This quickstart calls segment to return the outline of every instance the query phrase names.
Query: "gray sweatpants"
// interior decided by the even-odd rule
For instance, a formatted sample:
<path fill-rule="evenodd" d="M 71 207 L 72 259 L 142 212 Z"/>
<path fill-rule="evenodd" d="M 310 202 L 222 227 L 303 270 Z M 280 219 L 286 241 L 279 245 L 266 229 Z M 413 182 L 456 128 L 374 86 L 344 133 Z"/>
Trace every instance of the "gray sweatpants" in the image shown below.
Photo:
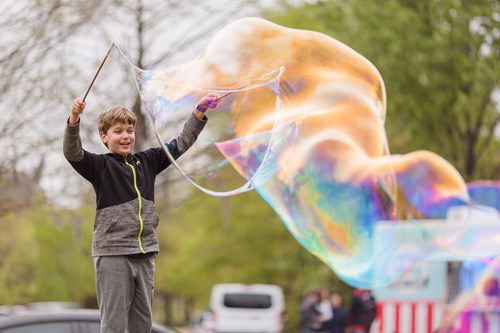
<path fill-rule="evenodd" d="M 154 277 L 155 265 L 154 258 L 140 260 L 134 259 L 124 256 L 101 256 L 103 257 L 93 257 L 96 274 L 96 287 L 97 299 L 101 316 L 101 333 L 147 333 L 151 332 L 152 326 L 152 312 Z"/>

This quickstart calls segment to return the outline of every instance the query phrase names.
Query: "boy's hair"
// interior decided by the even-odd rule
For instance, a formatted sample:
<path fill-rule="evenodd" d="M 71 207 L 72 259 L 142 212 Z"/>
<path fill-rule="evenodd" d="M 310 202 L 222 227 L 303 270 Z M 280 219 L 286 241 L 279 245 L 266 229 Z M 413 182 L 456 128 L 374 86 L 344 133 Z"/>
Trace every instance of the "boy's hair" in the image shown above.
<path fill-rule="evenodd" d="M 137 119 L 136 115 L 131 111 L 124 106 L 120 105 L 116 105 L 111 107 L 104 111 L 99 114 L 98 121 L 98 129 L 100 134 L 102 132 L 106 134 L 110 127 L 117 123 L 124 124 L 129 124 L 135 127 Z"/>

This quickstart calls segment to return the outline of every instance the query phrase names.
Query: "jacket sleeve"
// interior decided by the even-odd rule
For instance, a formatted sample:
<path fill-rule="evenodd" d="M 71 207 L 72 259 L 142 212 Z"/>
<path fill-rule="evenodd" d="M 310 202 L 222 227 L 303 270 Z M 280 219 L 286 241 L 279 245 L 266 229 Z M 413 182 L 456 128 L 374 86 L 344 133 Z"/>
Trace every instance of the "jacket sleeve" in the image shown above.
<path fill-rule="evenodd" d="M 202 121 L 192 114 L 185 124 L 179 136 L 175 139 L 176 143 L 169 143 L 168 146 L 175 145 L 178 150 L 179 150 L 179 154 L 183 154 L 194 144 L 207 122 L 207 118 L 205 115 Z"/>
<path fill-rule="evenodd" d="M 83 149 L 80 136 L 80 128 L 79 123 L 75 125 L 66 125 L 63 142 L 63 152 L 65 157 L 71 165 L 79 174 L 92 183 L 97 175 L 104 167 L 104 160 L 99 155 L 88 152 Z"/>
<path fill-rule="evenodd" d="M 63 146 L 63 152 L 66 159 L 71 162 L 78 162 L 82 160 L 84 154 L 79 133 L 80 131 L 79 123 L 75 125 L 71 125 L 67 124 L 64 135 Z"/>

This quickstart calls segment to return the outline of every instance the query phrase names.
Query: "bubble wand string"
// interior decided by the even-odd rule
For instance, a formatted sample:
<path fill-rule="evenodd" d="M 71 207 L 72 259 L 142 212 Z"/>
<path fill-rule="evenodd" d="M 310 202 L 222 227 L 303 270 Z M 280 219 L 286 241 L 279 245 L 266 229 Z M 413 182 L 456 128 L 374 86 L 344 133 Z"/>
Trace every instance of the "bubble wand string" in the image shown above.
<path fill-rule="evenodd" d="M 243 89 L 249 87 L 259 80 L 260 80 L 265 76 L 269 74 L 266 74 L 254 80 L 250 81 L 250 82 L 239 87 L 234 89 L 234 90 L 238 91 Z M 217 100 L 220 100 L 234 93 L 236 91 L 230 91 L 217 98 Z"/>
<path fill-rule="evenodd" d="M 87 90 L 82 99 L 84 101 L 89 93 L 96 79 L 100 72 L 110 53 L 113 47 L 115 47 L 115 43 L 111 43 L 107 52 L 105 55 L 105 56 L 97 70 Z"/>

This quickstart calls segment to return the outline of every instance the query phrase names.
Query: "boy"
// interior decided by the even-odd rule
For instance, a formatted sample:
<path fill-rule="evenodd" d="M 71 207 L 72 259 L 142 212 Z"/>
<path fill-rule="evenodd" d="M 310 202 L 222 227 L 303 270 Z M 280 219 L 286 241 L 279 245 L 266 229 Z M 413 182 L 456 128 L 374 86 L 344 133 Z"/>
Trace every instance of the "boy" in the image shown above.
<path fill-rule="evenodd" d="M 132 153 L 135 140 L 134 132 L 136 121 L 134 113 L 122 106 L 111 107 L 99 115 L 98 128 L 101 140 L 110 152 L 106 154 L 96 154 L 88 152 L 82 148 L 79 132 L 79 122 L 86 105 L 82 99 L 76 98 L 73 103 L 71 112 L 65 131 L 63 149 L 65 157 L 76 171 L 92 184 L 96 194 L 96 209 L 92 245 L 92 253 L 96 274 L 96 292 L 101 315 L 101 333 L 143 333 L 150 332 L 152 327 L 152 309 L 154 274 L 155 266 L 154 259 L 159 250 L 156 229 L 159 219 L 154 203 L 154 184 L 156 175 L 169 166 L 170 162 L 165 151 L 161 148 L 153 148 L 137 153 Z M 216 94 L 207 94 L 199 103 L 178 137 L 166 145 L 175 159 L 183 154 L 195 141 L 207 122 L 205 111 L 209 108 L 215 108 L 220 100 Z"/>

